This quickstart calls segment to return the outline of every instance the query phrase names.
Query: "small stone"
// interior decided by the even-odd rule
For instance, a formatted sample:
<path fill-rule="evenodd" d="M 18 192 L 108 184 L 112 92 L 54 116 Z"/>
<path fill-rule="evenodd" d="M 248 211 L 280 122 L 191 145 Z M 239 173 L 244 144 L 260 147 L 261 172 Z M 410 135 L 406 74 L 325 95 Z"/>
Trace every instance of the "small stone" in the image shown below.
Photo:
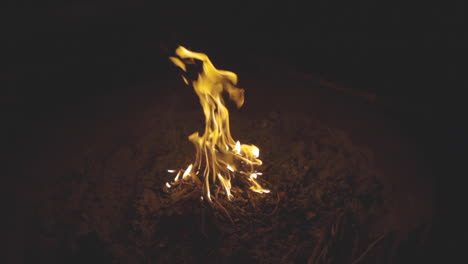
<path fill-rule="evenodd" d="M 316 213 L 314 212 L 307 212 L 306 217 L 307 220 L 311 220 L 316 217 Z"/>

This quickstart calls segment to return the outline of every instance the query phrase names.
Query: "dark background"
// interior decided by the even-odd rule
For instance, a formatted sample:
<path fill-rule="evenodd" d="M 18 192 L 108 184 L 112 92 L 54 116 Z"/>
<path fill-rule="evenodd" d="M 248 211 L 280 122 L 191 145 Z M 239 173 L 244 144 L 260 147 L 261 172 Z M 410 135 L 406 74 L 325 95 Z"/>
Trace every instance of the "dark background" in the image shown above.
<path fill-rule="evenodd" d="M 27 151 L 25 144 L 35 128 L 51 125 L 75 111 L 87 107 L 86 102 L 92 97 L 131 93 L 138 85 L 166 79 L 174 79 L 176 72 L 167 60 L 167 55 L 161 51 L 161 44 L 171 47 L 180 44 L 208 54 L 217 66 L 237 72 L 242 76 L 256 73 L 256 62 L 285 65 L 292 71 L 308 73 L 355 90 L 368 92 L 406 102 L 408 115 L 422 119 L 431 130 L 417 133 L 433 133 L 434 162 L 441 163 L 440 184 L 441 212 L 450 223 L 443 233 L 444 239 L 459 233 L 454 212 L 461 210 L 457 203 L 444 203 L 460 197 L 454 189 L 461 178 L 454 165 L 460 159 L 456 126 L 464 122 L 462 118 L 450 123 L 456 113 L 452 108 L 461 109 L 464 103 L 461 99 L 466 84 L 463 55 L 467 46 L 465 1 L 458 1 L 386 3 L 366 0 L 341 2 L 333 1 L 263 1 L 214 3 L 142 1 L 77 1 L 64 3 L 54 1 L 26 7 L 14 3 L 2 11 L 2 40 L 5 66 L 0 72 L 2 83 L 3 141 L 4 161 L 17 160 Z M 14 167 L 6 173 L 14 172 Z"/>
<path fill-rule="evenodd" d="M 133 84 L 164 78 L 173 78 L 171 68 L 159 47 L 160 43 L 181 44 L 208 53 L 220 67 L 225 66 L 237 71 L 248 70 L 249 60 L 265 57 L 276 63 L 283 63 L 300 72 L 313 73 L 321 77 L 354 89 L 367 91 L 384 96 L 397 96 L 430 111 L 438 106 L 441 100 L 450 100 L 465 82 L 461 82 L 463 60 L 461 55 L 467 44 L 463 0 L 432 4 L 411 1 L 384 4 L 373 1 L 356 1 L 344 3 L 333 1 L 287 1 L 275 3 L 265 1 L 215 3 L 200 3 L 196 1 L 160 3 L 160 1 L 119 1 L 70 1 L 66 4 L 51 2 L 45 7 L 14 7 L 4 10 L 4 33 L 2 38 L 7 45 L 7 69 L 1 72 L 8 82 L 8 102 L 20 106 L 38 104 L 39 110 L 63 102 L 114 91 L 116 86 L 129 87 Z"/>

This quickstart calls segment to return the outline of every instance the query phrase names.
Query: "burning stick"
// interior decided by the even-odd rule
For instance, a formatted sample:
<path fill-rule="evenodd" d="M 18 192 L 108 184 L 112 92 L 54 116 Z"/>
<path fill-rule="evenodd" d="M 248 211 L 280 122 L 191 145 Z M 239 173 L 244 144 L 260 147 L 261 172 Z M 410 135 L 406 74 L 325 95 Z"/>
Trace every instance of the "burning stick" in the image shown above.
<path fill-rule="evenodd" d="M 195 161 L 184 170 L 180 170 L 171 184 L 167 183 L 168 188 L 180 181 L 189 180 L 202 185 L 203 195 L 211 202 L 213 192 L 216 197 L 219 191 L 223 191 L 229 200 L 233 199 L 232 188 L 232 182 L 235 177 L 239 182 L 249 185 L 251 190 L 258 193 L 266 193 L 270 192 L 258 183 L 257 178 L 261 173 L 257 172 L 255 168 L 263 163 L 259 158 L 260 150 L 254 145 L 246 145 L 234 140 L 231 136 L 229 125 L 229 113 L 221 93 L 227 92 L 231 100 L 235 102 L 239 109 L 244 103 L 244 90 L 236 87 L 238 77 L 235 73 L 216 69 L 206 54 L 193 52 L 179 45 L 175 52 L 178 57 L 170 57 L 171 61 L 187 74 L 187 64 L 194 64 L 195 60 L 202 61 L 202 70 L 194 81 L 181 76 L 187 85 L 192 85 L 199 98 L 205 117 L 205 132 L 201 137 L 197 131 L 188 137 L 197 149 Z"/>

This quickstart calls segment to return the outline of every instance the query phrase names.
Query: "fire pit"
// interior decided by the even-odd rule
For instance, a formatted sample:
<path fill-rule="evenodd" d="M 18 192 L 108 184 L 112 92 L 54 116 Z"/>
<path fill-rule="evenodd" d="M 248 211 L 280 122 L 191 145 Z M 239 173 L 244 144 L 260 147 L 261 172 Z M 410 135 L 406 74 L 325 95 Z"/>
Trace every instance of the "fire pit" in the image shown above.
<path fill-rule="evenodd" d="M 31 240 L 27 256 L 53 263 L 89 262 L 112 263 L 382 263 L 393 259 L 398 239 L 393 239 L 389 228 L 379 225 L 389 212 L 388 189 L 373 161 L 374 152 L 356 144 L 347 132 L 324 122 L 320 117 L 323 113 L 311 113 L 306 110 L 314 100 L 310 91 L 283 76 L 270 77 L 268 81 L 240 81 L 246 92 L 236 87 L 237 77 L 234 73 L 216 70 L 205 55 L 180 48 L 172 61 L 186 72 L 189 61 L 202 60 L 203 73 L 196 79 L 184 74 L 185 83 L 193 85 L 198 96 L 174 82 L 154 84 L 140 90 L 141 94 L 132 99 L 109 100 L 105 106 L 133 110 L 116 112 L 101 110 L 101 127 L 86 134 L 86 126 L 81 127 L 83 133 L 74 146 L 70 144 L 64 149 L 59 138 L 56 149 L 67 161 L 35 186 L 35 199 L 28 206 L 36 208 L 38 213 L 35 217 L 37 240 Z M 34 171 L 41 176 L 49 173 L 52 165 L 39 160 Z M 225 89 L 239 108 L 224 103 L 221 92 Z M 63 136 L 63 142 L 80 129 L 75 127 Z M 272 85 L 284 88 L 269 90 Z M 196 150 L 187 139 L 189 134 Z M 201 136 L 193 131 L 205 131 Z"/>

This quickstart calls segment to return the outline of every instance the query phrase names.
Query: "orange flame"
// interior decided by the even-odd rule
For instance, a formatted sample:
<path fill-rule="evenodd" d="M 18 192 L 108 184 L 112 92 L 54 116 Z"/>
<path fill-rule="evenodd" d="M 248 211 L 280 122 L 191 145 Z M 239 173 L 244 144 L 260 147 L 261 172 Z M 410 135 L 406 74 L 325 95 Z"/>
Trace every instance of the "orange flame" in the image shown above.
<path fill-rule="evenodd" d="M 203 182 L 203 191 L 208 200 L 211 201 L 211 194 L 214 188 L 222 187 L 229 201 L 233 198 L 231 180 L 237 176 L 241 177 L 249 183 L 251 191 L 268 194 L 269 190 L 263 188 L 257 181 L 257 175 L 262 175 L 254 169 L 263 163 L 259 158 L 260 153 L 258 146 L 242 144 L 232 138 L 229 125 L 229 113 L 221 93 L 227 92 L 231 100 L 235 102 L 238 108 L 244 104 L 244 90 L 236 87 L 238 78 L 235 73 L 216 69 L 206 54 L 193 52 L 179 45 L 175 52 L 178 57 L 170 57 L 171 61 L 183 71 L 187 72 L 186 63 L 193 63 L 193 59 L 203 62 L 203 68 L 197 79 L 191 82 L 194 89 L 199 98 L 205 117 L 205 132 L 201 137 L 197 131 L 189 136 L 189 140 L 194 143 L 196 150 L 196 157 L 194 162 L 183 171 L 182 180 L 191 179 L 196 182 Z M 181 169 L 173 182 L 180 180 Z M 185 83 L 189 85 L 190 81 L 183 77 Z M 221 186 L 216 185 L 218 180 Z"/>

